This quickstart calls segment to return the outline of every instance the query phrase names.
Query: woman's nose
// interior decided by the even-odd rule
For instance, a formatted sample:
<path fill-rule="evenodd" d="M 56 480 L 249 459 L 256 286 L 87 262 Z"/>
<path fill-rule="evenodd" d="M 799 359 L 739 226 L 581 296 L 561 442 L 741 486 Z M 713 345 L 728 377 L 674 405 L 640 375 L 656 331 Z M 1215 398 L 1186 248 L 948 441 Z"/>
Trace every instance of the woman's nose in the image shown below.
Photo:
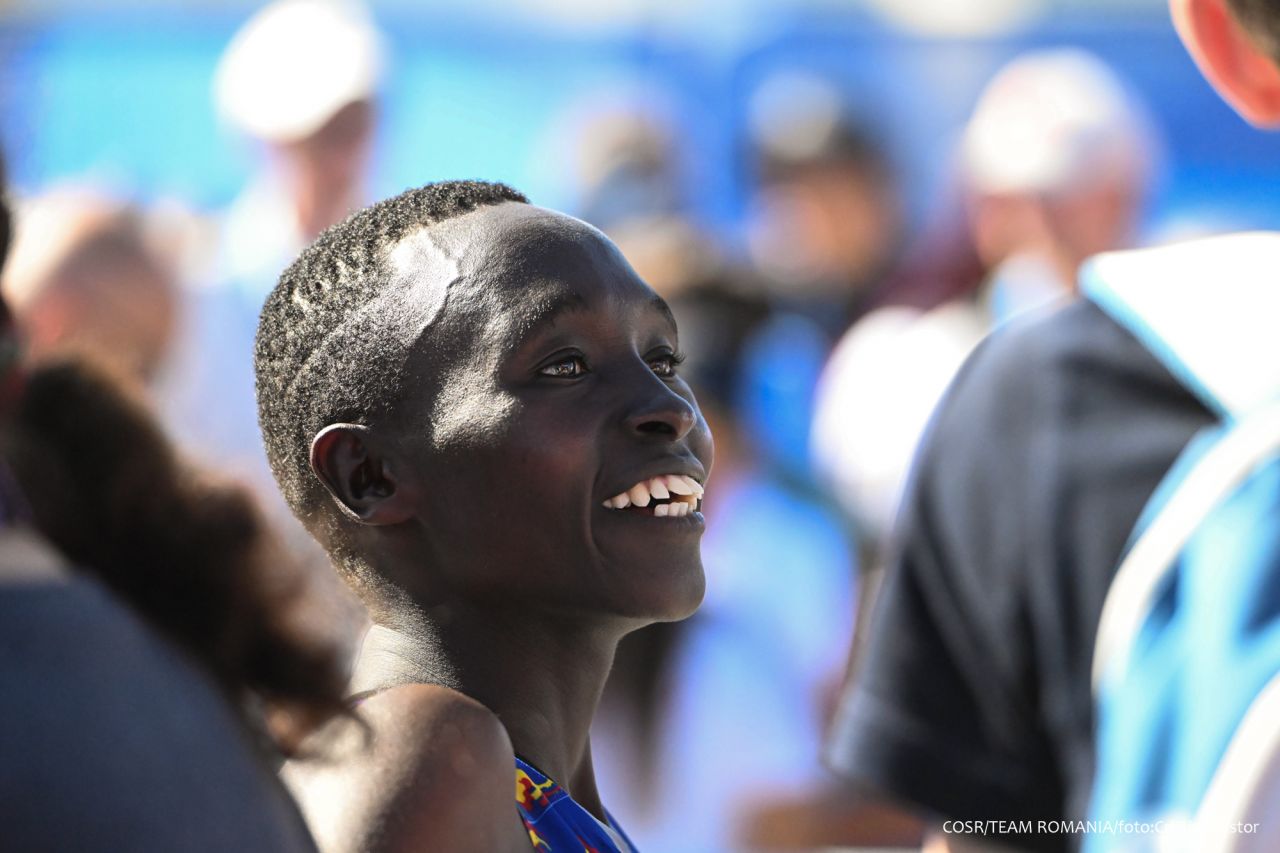
<path fill-rule="evenodd" d="M 684 438 L 696 425 L 698 416 L 693 404 L 664 384 L 660 384 L 655 393 L 637 402 L 633 410 L 627 415 L 626 424 L 628 430 L 640 435 L 676 440 Z"/>

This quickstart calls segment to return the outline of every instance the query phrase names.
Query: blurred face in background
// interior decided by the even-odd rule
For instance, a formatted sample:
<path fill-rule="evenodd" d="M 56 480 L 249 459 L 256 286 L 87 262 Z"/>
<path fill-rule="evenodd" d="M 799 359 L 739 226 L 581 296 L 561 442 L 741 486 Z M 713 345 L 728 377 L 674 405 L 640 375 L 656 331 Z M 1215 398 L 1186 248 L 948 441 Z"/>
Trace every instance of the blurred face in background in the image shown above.
<path fill-rule="evenodd" d="M 766 183 L 758 197 L 751 238 L 752 255 L 763 271 L 792 285 L 799 293 L 845 299 L 873 285 L 888 265 L 898 245 L 901 228 L 901 206 L 889 176 L 865 163 L 833 161 L 816 163 L 796 169 Z"/>
<path fill-rule="evenodd" d="M 1077 266 L 1092 254 L 1127 247 L 1133 243 L 1142 206 L 1159 162 L 1158 142 L 1143 107 L 1104 61 L 1078 48 L 1056 48 L 1025 53 L 1004 66 L 987 84 L 963 133 L 960 158 L 969 196 L 968 206 L 975 246 L 989 270 L 1016 256 L 1035 256 L 1052 268 L 1064 287 L 1074 284 Z"/>
<path fill-rule="evenodd" d="M 31 358 L 38 361 L 69 355 L 83 358 L 144 384 L 155 376 L 169 352 L 178 313 L 176 273 L 159 246 L 154 245 L 139 216 L 129 208 L 90 194 L 70 191 L 35 200 L 20 218 L 13 253 L 3 284 Z"/>
<path fill-rule="evenodd" d="M 1133 243 L 1145 191 L 1141 183 L 1126 175 L 1116 175 L 1045 193 L 974 193 L 969 202 L 969 215 L 975 246 L 985 266 L 992 268 L 1017 255 L 1031 254 L 1043 257 L 1058 267 L 1065 283 L 1074 281 L 1075 269 L 1087 258 L 1097 253 L 1126 247 Z"/>
<path fill-rule="evenodd" d="M 300 140 L 277 144 L 277 153 L 299 215 L 299 223 L 307 240 L 312 239 L 326 228 L 340 221 L 362 201 L 364 180 L 370 156 L 374 132 L 376 108 L 371 100 L 360 100 L 343 106 L 316 132 Z"/>
<path fill-rule="evenodd" d="M 155 375 L 166 357 L 173 334 L 177 308 L 174 282 L 164 268 L 116 235 L 107 234 L 90 241 L 52 273 L 33 300 L 23 307 L 19 316 L 33 358 L 39 360 L 65 355 L 79 356 L 145 383 Z"/>
<path fill-rule="evenodd" d="M 1045 200 L 1049 218 L 1065 255 L 1074 267 L 1093 254 L 1126 247 L 1132 244 L 1136 236 L 1137 224 L 1145 190 L 1129 176 L 1116 176 L 1111 180 L 1103 181 L 1091 186 L 1087 185 L 1074 192 L 1063 192 Z"/>

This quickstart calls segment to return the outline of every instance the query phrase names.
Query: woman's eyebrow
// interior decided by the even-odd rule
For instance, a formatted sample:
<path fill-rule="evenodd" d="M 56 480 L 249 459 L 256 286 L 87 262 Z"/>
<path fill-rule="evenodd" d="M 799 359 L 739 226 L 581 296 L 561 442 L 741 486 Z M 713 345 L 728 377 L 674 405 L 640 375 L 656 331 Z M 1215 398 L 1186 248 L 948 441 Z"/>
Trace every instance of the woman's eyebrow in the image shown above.
<path fill-rule="evenodd" d="M 521 341 L 528 341 L 541 331 L 554 324 L 568 314 L 586 312 L 590 307 L 588 302 L 581 294 L 571 291 L 558 289 L 531 296 L 528 300 L 528 309 L 523 319 L 520 337 Z M 677 321 L 667 302 L 660 296 L 655 294 L 647 301 L 647 307 L 660 313 L 674 331 L 678 329 Z"/>
<path fill-rule="evenodd" d="M 587 301 L 578 293 L 557 288 L 548 292 L 536 293 L 526 298 L 526 307 L 519 322 L 519 338 L 521 342 L 527 342 L 543 329 L 553 325 L 566 314 L 583 312 L 588 309 Z"/>
<path fill-rule="evenodd" d="M 542 327 L 553 324 L 565 314 L 582 312 L 588 309 L 587 301 L 579 293 L 561 291 L 543 299 L 535 299 L 531 312 L 526 322 L 526 328 L 530 333 Z"/>
<path fill-rule="evenodd" d="M 670 324 L 673 330 L 678 330 L 678 324 L 674 315 L 667 302 L 659 295 L 655 294 L 650 301 L 650 305 L 661 313 L 667 320 Z"/>

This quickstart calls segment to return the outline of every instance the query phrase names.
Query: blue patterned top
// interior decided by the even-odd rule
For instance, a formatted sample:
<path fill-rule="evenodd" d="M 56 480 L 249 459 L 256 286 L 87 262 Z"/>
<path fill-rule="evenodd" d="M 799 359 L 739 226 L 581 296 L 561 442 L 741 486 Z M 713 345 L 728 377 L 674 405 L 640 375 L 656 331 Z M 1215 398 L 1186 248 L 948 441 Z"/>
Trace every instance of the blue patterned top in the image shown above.
<path fill-rule="evenodd" d="M 607 824 L 600 821 L 574 800 L 555 782 L 517 756 L 516 761 L 516 797 L 521 819 L 529 835 L 535 851 L 555 853 L 638 853 L 630 841 L 609 814 Z"/>

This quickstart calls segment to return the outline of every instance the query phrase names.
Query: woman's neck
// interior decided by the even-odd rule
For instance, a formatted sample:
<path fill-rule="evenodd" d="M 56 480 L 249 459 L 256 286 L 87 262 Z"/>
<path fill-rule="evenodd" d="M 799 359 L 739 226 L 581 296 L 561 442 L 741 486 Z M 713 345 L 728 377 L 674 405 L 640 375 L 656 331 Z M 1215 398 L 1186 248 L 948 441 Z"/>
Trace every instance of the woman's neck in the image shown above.
<path fill-rule="evenodd" d="M 605 818 L 595 783 L 588 733 L 622 631 L 578 618 L 531 613 L 518 608 L 484 609 L 454 602 L 423 610 L 404 606 L 374 624 L 364 641 L 353 679 L 354 692 L 369 692 L 407 683 L 435 683 L 455 689 L 479 701 L 495 713 L 507 729 L 517 754 L 559 783 L 583 806 L 601 819 Z"/>

